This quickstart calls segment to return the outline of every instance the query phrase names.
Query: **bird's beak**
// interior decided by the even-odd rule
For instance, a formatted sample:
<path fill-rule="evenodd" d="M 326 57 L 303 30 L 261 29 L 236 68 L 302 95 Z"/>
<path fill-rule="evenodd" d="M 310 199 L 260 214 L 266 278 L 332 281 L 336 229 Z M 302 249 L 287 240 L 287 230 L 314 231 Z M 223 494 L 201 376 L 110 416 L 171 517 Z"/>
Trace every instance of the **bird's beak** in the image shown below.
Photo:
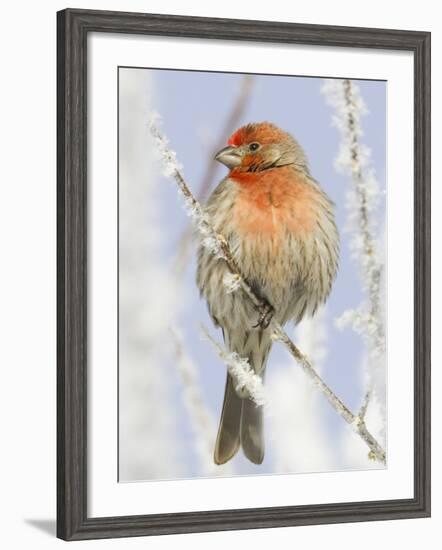
<path fill-rule="evenodd" d="M 214 159 L 220 162 L 230 169 L 239 166 L 241 163 L 241 154 L 237 147 L 227 146 L 222 149 L 215 155 Z"/>

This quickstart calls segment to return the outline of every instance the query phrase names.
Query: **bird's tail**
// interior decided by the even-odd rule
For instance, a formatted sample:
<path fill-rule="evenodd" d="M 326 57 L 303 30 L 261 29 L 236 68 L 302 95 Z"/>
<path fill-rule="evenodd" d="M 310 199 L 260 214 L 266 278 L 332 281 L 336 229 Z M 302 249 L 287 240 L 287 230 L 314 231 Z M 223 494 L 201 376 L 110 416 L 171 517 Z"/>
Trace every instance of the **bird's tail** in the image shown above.
<path fill-rule="evenodd" d="M 240 427 L 242 404 L 242 400 L 236 393 L 233 380 L 229 373 L 227 375 L 224 397 L 219 427 L 215 445 L 214 460 L 216 464 L 223 464 L 230 460 L 236 453 L 240 444 Z"/>
<path fill-rule="evenodd" d="M 232 377 L 228 373 L 227 377 L 223 404 L 217 437 L 215 447 L 214 458 L 215 464 L 223 464 L 230 460 L 236 453 L 241 445 L 245 456 L 252 462 L 256 464 L 261 464 L 264 456 L 263 407 L 256 405 L 253 401 L 246 397 L 242 398 L 236 393 Z"/>
<path fill-rule="evenodd" d="M 228 373 L 226 382 L 223 405 L 221 415 L 215 447 L 214 460 L 216 464 L 223 464 L 233 457 L 241 446 L 246 457 L 255 464 L 261 464 L 264 457 L 264 435 L 263 406 L 257 406 L 249 397 L 240 397 L 235 389 L 234 379 Z M 254 352 L 244 353 L 240 355 L 249 357 L 249 362 L 256 372 L 258 372 L 263 379 L 267 357 L 271 346 L 271 341 L 264 342 L 261 334 L 258 341 L 261 345 L 253 346 Z"/>
<path fill-rule="evenodd" d="M 242 448 L 245 455 L 250 461 L 256 464 L 261 464 L 263 460 L 265 447 L 264 440 L 263 411 L 263 406 L 258 406 L 248 398 L 242 399 L 242 406 L 240 432 L 240 439 Z"/>

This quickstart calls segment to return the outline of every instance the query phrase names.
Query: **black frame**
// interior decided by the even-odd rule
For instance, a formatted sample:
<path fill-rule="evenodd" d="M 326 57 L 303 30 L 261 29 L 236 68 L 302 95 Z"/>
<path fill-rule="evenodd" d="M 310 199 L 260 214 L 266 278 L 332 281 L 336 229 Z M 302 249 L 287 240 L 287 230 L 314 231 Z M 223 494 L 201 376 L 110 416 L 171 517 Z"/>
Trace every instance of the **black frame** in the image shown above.
<path fill-rule="evenodd" d="M 57 309 L 57 537 L 68 540 L 228 530 L 423 517 L 430 516 L 430 33 L 423 32 L 192 17 L 68 9 L 57 14 Z M 398 500 L 180 513 L 91 518 L 87 516 L 87 215 L 87 36 L 91 31 L 181 37 L 387 49 L 412 51 L 414 55 L 414 165 L 414 250 L 415 256 L 414 279 L 415 408 L 414 429 L 414 498 Z"/>

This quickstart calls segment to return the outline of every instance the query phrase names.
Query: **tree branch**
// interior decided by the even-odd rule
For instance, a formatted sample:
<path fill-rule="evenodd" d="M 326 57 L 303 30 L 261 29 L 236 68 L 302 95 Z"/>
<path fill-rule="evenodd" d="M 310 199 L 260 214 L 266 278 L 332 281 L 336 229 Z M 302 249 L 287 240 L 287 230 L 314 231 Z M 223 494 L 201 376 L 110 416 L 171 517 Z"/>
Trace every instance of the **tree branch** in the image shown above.
<path fill-rule="evenodd" d="M 181 334 L 176 328 L 171 328 L 170 333 L 175 354 L 175 364 L 183 382 L 184 390 L 184 403 L 190 418 L 191 424 L 195 433 L 195 439 L 197 443 L 197 449 L 204 475 L 217 475 L 221 473 L 224 475 L 231 473 L 231 469 L 229 465 L 224 465 L 221 471 L 219 467 L 214 465 L 212 459 L 213 447 L 215 442 L 214 433 L 214 419 L 205 404 L 198 379 L 196 368 L 193 362 L 186 352 Z"/>
<path fill-rule="evenodd" d="M 382 423 L 382 432 L 385 433 L 385 331 L 382 307 L 381 282 L 384 266 L 378 255 L 374 221 L 374 214 L 378 201 L 382 195 L 370 164 L 370 151 L 361 141 L 362 132 L 361 118 L 367 111 L 358 87 L 349 79 L 343 80 L 329 80 L 324 83 L 323 90 L 328 102 L 336 110 L 333 119 L 341 134 L 340 150 L 336 164 L 351 177 L 352 188 L 348 193 L 348 217 L 353 233 L 350 245 L 360 265 L 360 275 L 367 294 L 367 301 L 357 309 L 345 311 L 337 321 L 337 325 L 341 328 L 349 322 L 354 331 L 360 334 L 366 342 L 369 357 L 368 386 L 361 408 L 364 416 L 372 398 L 377 397 Z"/>
<path fill-rule="evenodd" d="M 228 135 L 236 128 L 247 105 L 253 87 L 254 79 L 253 75 L 243 75 L 239 92 L 226 123 L 220 134 L 223 136 Z M 178 252 L 175 260 L 174 271 L 181 276 L 181 274 L 186 265 L 191 247 L 192 237 L 192 226 L 190 225 L 184 229 L 178 245 Z M 214 176 L 216 164 L 209 161 L 199 189 L 196 194 L 196 196 L 200 202 L 205 201 L 211 187 Z M 220 142 L 219 147 L 223 146 Z"/>

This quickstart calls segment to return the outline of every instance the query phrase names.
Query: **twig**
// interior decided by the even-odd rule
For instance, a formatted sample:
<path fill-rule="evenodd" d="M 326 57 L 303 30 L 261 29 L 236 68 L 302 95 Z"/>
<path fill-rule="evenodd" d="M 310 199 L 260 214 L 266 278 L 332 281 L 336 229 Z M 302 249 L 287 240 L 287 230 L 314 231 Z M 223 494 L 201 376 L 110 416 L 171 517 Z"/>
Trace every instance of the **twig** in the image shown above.
<path fill-rule="evenodd" d="M 351 155 L 351 170 L 357 196 L 359 229 L 362 239 L 362 252 L 364 256 L 364 268 L 366 272 L 368 281 L 368 294 L 370 306 L 370 315 L 374 328 L 376 341 L 374 345 L 384 350 L 385 344 L 385 336 L 380 314 L 380 282 L 382 271 L 382 267 L 377 260 L 375 241 L 370 228 L 369 209 L 369 199 L 367 191 L 367 185 L 362 167 L 360 146 L 356 126 L 357 122 L 354 113 L 357 108 L 355 101 L 352 82 L 344 79 L 343 83 L 345 103 L 347 108 L 347 121 Z"/>
<path fill-rule="evenodd" d="M 250 75 L 245 75 L 242 79 L 238 96 L 233 106 L 232 110 L 220 135 L 225 136 L 230 134 L 236 127 L 246 107 L 254 82 L 254 77 Z M 186 265 L 192 240 L 192 225 L 190 224 L 184 229 L 178 245 L 178 252 L 175 260 L 174 269 L 175 273 L 181 275 L 182 271 Z M 211 187 L 216 167 L 215 162 L 209 162 L 208 164 L 199 189 L 195 195 L 200 202 L 204 202 Z"/>
<path fill-rule="evenodd" d="M 212 457 L 214 442 L 214 420 L 204 402 L 197 376 L 196 368 L 191 359 L 186 353 L 181 333 L 178 330 L 171 328 L 170 331 L 175 350 L 176 367 L 183 381 L 184 391 L 184 402 L 191 421 L 191 424 L 195 433 L 197 444 L 197 449 L 200 459 L 201 465 L 206 475 L 215 475 L 220 473 L 220 469 L 213 464 Z M 221 470 L 224 475 L 231 471 L 228 464 Z"/>
<path fill-rule="evenodd" d="M 182 335 L 176 329 L 170 328 L 170 332 L 175 350 L 175 358 L 178 370 L 183 380 L 186 393 L 186 397 L 185 402 L 194 425 L 196 431 L 200 435 L 199 440 L 204 441 L 208 456 L 212 451 L 214 441 L 212 436 L 213 420 L 204 403 L 202 395 L 197 382 L 195 368 L 184 350 Z"/>
<path fill-rule="evenodd" d="M 150 129 L 165 163 L 166 172 L 173 176 L 188 206 L 189 212 L 202 236 L 202 241 L 212 254 L 224 259 L 231 273 L 237 277 L 241 284 L 241 288 L 258 310 L 263 314 L 267 314 L 271 309 L 271 305 L 260 297 L 243 276 L 226 240 L 222 235 L 216 233 L 209 218 L 191 192 L 184 179 L 176 162 L 175 155 L 167 148 L 167 141 L 158 129 L 155 119 L 150 125 Z M 282 343 L 313 381 L 316 387 L 321 391 L 338 414 L 349 424 L 368 446 L 373 456 L 382 463 L 386 461 L 385 452 L 367 429 L 363 420 L 353 414 L 320 377 L 311 364 L 291 340 L 279 323 L 272 317 L 269 327 L 271 328 L 274 339 Z"/>
<path fill-rule="evenodd" d="M 365 106 L 357 87 L 349 79 L 325 81 L 323 89 L 328 101 L 336 110 L 334 121 L 342 136 L 337 164 L 350 175 L 353 183 L 353 189 L 348 195 L 349 220 L 353 223 L 354 233 L 351 245 L 357 255 L 361 268 L 361 276 L 367 292 L 367 306 L 362 305 L 356 310 L 346 311 L 337 321 L 337 325 L 341 327 L 350 322 L 353 329 L 364 337 L 367 343 L 370 359 L 369 386 L 361 406 L 364 416 L 373 394 L 378 394 L 381 416 L 385 424 L 385 376 L 375 378 L 376 371 L 384 375 L 380 360 L 385 356 L 385 330 L 381 307 L 381 281 L 383 266 L 377 255 L 372 216 L 376 205 L 376 201 L 380 196 L 379 186 L 369 166 L 369 151 L 361 143 L 362 130 L 360 124 L 361 115 L 365 113 Z"/>
<path fill-rule="evenodd" d="M 230 113 L 228 117 L 225 125 L 220 134 L 222 136 L 230 135 L 235 129 L 245 110 L 251 94 L 254 82 L 254 77 L 251 75 L 243 75 L 238 95 Z M 209 162 L 200 187 L 196 194 L 199 201 L 203 202 L 207 196 L 211 186 L 216 165 L 215 163 Z M 218 144 L 220 148 L 224 142 Z"/>
<path fill-rule="evenodd" d="M 358 417 L 364 420 L 368 407 L 371 397 L 371 389 L 367 390 L 364 396 L 364 398 L 358 413 Z"/>

